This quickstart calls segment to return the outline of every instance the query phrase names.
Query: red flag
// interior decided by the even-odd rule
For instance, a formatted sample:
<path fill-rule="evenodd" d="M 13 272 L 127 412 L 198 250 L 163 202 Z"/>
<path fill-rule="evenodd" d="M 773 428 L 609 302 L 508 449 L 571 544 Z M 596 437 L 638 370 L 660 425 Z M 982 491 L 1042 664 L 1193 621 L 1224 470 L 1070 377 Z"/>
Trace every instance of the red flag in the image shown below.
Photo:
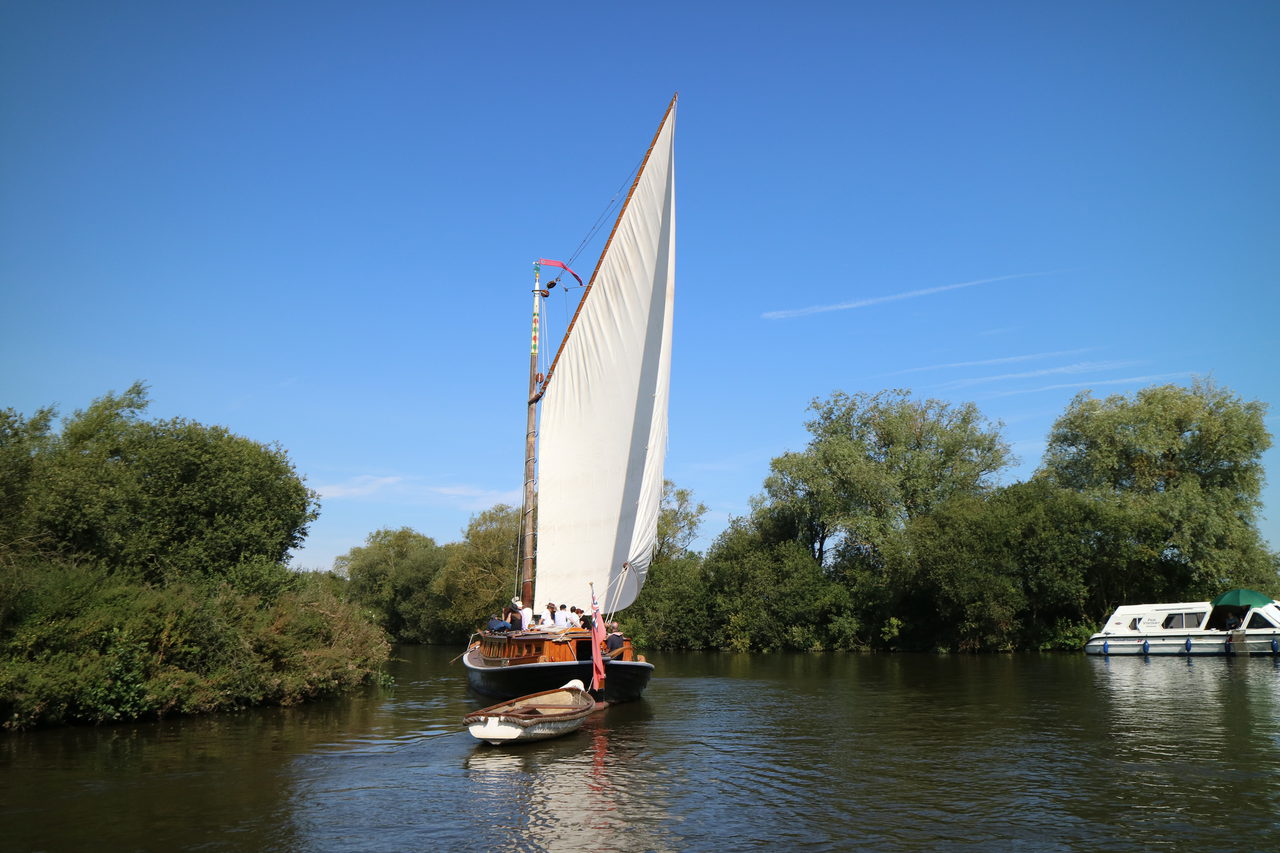
<path fill-rule="evenodd" d="M 582 279 L 578 276 L 579 275 L 561 261 L 549 259 L 539 259 L 538 263 L 541 265 L 545 265 L 563 269 L 568 272 L 577 280 L 579 285 L 583 285 Z"/>
<path fill-rule="evenodd" d="M 605 666 L 602 654 L 602 648 L 606 635 L 603 619 L 600 612 L 598 602 L 592 585 L 592 661 L 593 669 L 592 690 L 603 690 L 605 681 Z"/>

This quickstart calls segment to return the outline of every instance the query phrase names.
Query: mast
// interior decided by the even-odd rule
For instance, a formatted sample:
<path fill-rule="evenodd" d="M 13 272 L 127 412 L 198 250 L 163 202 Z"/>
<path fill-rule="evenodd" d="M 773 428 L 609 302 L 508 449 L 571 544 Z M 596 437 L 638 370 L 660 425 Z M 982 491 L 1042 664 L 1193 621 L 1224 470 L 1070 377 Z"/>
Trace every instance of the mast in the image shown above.
<path fill-rule="evenodd" d="M 535 559 L 534 505 L 535 497 L 534 483 L 536 456 L 536 434 L 537 400 L 536 393 L 538 382 L 537 368 L 540 304 L 542 293 L 539 286 L 540 263 L 534 262 L 534 275 L 532 327 L 527 414 L 526 454 L 524 476 L 523 518 L 521 582 L 521 600 L 526 607 L 533 607 Z"/>

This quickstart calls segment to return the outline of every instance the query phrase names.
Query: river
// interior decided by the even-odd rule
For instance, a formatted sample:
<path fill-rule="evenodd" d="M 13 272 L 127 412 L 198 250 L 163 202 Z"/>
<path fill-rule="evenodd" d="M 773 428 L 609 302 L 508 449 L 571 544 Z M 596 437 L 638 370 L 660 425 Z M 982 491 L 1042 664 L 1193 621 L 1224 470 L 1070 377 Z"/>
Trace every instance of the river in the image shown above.
<path fill-rule="evenodd" d="M 1280 850 L 1280 662 L 1272 659 L 1104 659 L 1073 655 L 957 656 L 907 655 L 649 655 L 658 668 L 644 700 L 595 714 L 574 736 L 500 749 L 473 740 L 459 724 L 463 713 L 487 703 L 469 694 L 453 648 L 400 647 L 394 669 L 397 687 L 301 708 L 263 709 L 214 717 L 0 735 L 0 849 L 8 851 L 280 851 L 543 850 L 659 851 L 763 849 L 942 850 L 1093 850 L 1106 849 Z"/>

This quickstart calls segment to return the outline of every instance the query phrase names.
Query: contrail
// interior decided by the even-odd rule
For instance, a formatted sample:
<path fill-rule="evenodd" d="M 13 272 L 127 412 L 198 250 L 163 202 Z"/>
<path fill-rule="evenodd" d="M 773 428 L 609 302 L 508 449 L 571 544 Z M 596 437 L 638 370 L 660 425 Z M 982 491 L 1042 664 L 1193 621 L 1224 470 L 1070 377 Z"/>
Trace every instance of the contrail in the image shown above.
<path fill-rule="evenodd" d="M 890 376 L 934 370 L 994 365 L 1012 363 L 1078 354 L 1097 350 L 1098 346 L 1071 350 L 1027 354 L 964 362 L 957 362 L 909 368 L 882 375 Z"/>
<path fill-rule="evenodd" d="M 763 319 L 783 319 L 819 313 L 860 308 L 883 303 L 918 297 L 1000 281 L 1039 276 L 1051 275 L 1060 271 L 1046 271 L 1002 276 L 918 290 L 897 294 L 825 306 L 817 306 L 800 309 L 793 309 L 767 312 L 761 315 Z"/>

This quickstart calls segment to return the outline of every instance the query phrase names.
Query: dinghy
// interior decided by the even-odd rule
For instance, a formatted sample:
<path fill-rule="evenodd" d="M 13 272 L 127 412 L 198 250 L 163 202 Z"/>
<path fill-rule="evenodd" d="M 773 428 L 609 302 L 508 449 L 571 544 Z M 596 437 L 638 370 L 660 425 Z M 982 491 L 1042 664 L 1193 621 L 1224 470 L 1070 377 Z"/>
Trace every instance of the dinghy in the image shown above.
<path fill-rule="evenodd" d="M 475 738 L 497 745 L 519 741 L 533 741 L 562 736 L 580 728 L 588 715 L 595 709 L 596 703 L 581 681 L 575 679 L 560 688 L 532 694 L 485 708 L 466 715 L 462 721 Z"/>

